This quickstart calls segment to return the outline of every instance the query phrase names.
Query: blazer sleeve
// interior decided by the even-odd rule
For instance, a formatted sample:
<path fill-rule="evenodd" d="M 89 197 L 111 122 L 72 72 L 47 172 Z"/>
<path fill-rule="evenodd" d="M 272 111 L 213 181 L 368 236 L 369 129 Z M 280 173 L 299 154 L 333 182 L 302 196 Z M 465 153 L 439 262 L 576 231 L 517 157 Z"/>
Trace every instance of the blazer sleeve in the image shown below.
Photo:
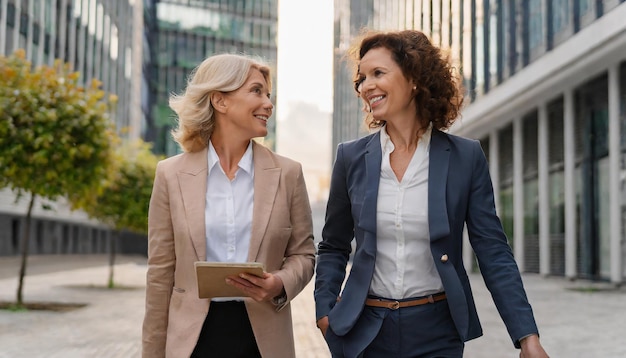
<path fill-rule="evenodd" d="M 351 250 L 351 243 L 354 237 L 354 220 L 351 213 L 351 201 L 348 193 L 346 164 L 344 157 L 344 144 L 339 144 L 335 162 L 332 171 L 329 196 L 327 206 L 325 223 L 322 233 L 322 240 L 319 244 L 317 258 L 315 289 L 314 293 L 316 306 L 316 320 L 328 315 L 330 311 L 335 305 L 340 294 L 341 287 L 346 275 L 346 268 Z"/>
<path fill-rule="evenodd" d="M 143 323 L 142 342 L 142 357 L 165 357 L 166 335 L 168 323 L 168 317 L 169 303 L 173 288 L 175 263 L 174 236 L 170 213 L 169 197 L 165 166 L 160 161 L 157 166 L 149 208 L 148 221 L 148 263 L 146 288 L 145 315 Z"/>
<path fill-rule="evenodd" d="M 281 269 L 274 273 L 282 279 L 286 295 L 286 300 L 277 306 L 278 311 L 282 310 L 288 303 L 300 293 L 312 278 L 314 269 L 315 251 L 313 236 L 312 214 L 305 182 L 302 171 L 301 165 L 298 164 L 296 171 L 289 174 L 294 176 L 295 184 L 291 196 L 290 214 L 291 218 L 292 232 L 285 251 L 285 258 Z"/>
<path fill-rule="evenodd" d="M 533 333 L 539 334 L 535 321 L 532 309 L 528 301 L 519 270 L 499 219 L 496 213 L 492 183 L 489 172 L 486 158 L 479 143 L 475 141 L 472 152 L 473 169 L 466 222 L 470 241 L 478 260 L 479 267 L 485 283 L 506 326 L 509 334 L 515 346 L 519 349 L 519 339 Z"/>

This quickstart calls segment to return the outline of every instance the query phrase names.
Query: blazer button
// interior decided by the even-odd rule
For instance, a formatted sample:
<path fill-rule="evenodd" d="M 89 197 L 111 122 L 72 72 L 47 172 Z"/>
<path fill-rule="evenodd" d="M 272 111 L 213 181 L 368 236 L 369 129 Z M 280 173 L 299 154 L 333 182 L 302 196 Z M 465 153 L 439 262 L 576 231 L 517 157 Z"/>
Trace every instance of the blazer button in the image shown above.
<path fill-rule="evenodd" d="M 443 254 L 441 257 L 441 259 L 440 259 L 442 263 L 446 263 L 448 260 L 448 256 L 447 254 Z"/>

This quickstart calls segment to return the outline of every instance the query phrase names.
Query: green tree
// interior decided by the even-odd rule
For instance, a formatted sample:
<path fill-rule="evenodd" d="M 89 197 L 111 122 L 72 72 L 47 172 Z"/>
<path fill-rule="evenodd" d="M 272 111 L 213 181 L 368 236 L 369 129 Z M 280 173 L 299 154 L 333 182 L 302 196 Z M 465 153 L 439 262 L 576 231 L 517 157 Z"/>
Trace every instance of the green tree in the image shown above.
<path fill-rule="evenodd" d="M 153 154 L 150 145 L 140 140 L 126 142 L 117 148 L 115 158 L 115 168 L 104 184 L 102 190 L 95 195 L 76 202 L 77 206 L 81 207 L 89 216 L 109 226 L 113 231 L 113 236 L 110 241 L 109 258 L 109 271 L 108 288 L 114 288 L 114 268 L 116 249 L 115 245 L 122 231 L 129 231 L 141 234 L 147 233 L 148 210 L 157 162 L 160 158 Z"/>
<path fill-rule="evenodd" d="M 115 134 L 109 115 L 116 97 L 106 95 L 98 81 L 94 81 L 86 88 L 79 84 L 79 73 L 70 71 L 69 65 L 57 61 L 53 67 L 43 66 L 34 68 L 25 58 L 23 49 L 7 57 L 0 57 L 0 187 L 9 187 L 19 195 L 30 195 L 21 243 L 22 255 L 16 304 L 18 308 L 24 307 L 22 293 L 27 264 L 32 209 L 37 196 L 49 199 L 79 197 L 97 191 L 112 162 L 112 140 Z"/>

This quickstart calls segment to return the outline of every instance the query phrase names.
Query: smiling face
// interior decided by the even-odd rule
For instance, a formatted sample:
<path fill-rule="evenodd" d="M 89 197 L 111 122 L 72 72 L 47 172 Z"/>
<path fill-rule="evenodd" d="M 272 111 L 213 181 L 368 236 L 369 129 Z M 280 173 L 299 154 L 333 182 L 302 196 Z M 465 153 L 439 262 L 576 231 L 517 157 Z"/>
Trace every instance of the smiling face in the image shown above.
<path fill-rule="evenodd" d="M 404 75 L 400 67 L 393 59 L 391 51 L 384 47 L 378 47 L 370 50 L 360 59 L 358 76 L 360 83 L 358 87 L 361 97 L 371 110 L 372 115 L 376 120 L 393 121 L 397 118 L 415 118 L 416 112 L 414 101 L 414 94 L 413 85 Z"/>
<path fill-rule="evenodd" d="M 273 105 L 270 99 L 270 90 L 266 80 L 262 73 L 257 68 L 251 68 L 250 73 L 246 81 L 239 89 L 224 94 L 222 101 L 216 105 L 222 107 L 217 109 L 225 115 L 226 123 L 223 123 L 230 132 L 234 131 L 244 137 L 251 139 L 257 137 L 263 137 L 267 135 L 267 121 L 272 114 Z"/>

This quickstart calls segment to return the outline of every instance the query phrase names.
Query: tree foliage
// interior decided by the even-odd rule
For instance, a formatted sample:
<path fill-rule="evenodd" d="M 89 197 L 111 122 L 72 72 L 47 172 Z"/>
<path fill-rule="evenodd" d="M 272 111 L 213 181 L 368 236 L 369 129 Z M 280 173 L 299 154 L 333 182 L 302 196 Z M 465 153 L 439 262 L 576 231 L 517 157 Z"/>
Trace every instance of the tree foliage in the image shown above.
<path fill-rule="evenodd" d="M 54 67 L 42 66 L 34 68 L 26 58 L 23 50 L 19 50 L 9 57 L 0 57 L 0 187 L 9 187 L 19 194 L 28 193 L 30 197 L 21 243 L 22 255 L 17 292 L 16 307 L 23 306 L 22 292 L 28 254 L 31 218 L 33 205 L 37 196 L 52 199 L 59 197 L 78 198 L 98 190 L 109 169 L 112 159 L 112 141 L 116 136 L 109 116 L 116 97 L 106 95 L 101 89 L 99 81 L 94 81 L 87 87 L 80 86 L 78 73 L 70 71 L 69 65 L 56 61 Z"/>
<path fill-rule="evenodd" d="M 106 174 L 111 163 L 112 141 L 115 135 L 109 115 L 111 107 L 116 97 L 108 96 L 101 90 L 99 81 L 94 81 L 86 89 L 79 84 L 79 73 L 70 71 L 68 66 L 57 61 L 54 67 L 42 66 L 33 69 L 30 62 L 25 60 L 23 51 L 17 51 L 11 57 L 0 57 L 0 187 L 7 186 L 15 190 L 51 199 L 61 196 L 79 196 L 94 190 Z"/>
<path fill-rule="evenodd" d="M 150 145 L 140 140 L 125 142 L 116 149 L 113 169 L 98 193 L 77 203 L 88 215 L 108 225 L 115 230 L 126 230 L 142 234 L 147 233 L 147 225 L 148 209 L 156 167 L 159 158 L 152 153 Z"/>
<path fill-rule="evenodd" d="M 116 242 L 121 231 L 130 231 L 141 234 L 147 233 L 148 210 L 157 162 L 160 158 L 152 153 L 150 145 L 140 140 L 127 142 L 117 148 L 115 155 L 114 167 L 104 183 L 101 191 L 91 196 L 84 196 L 74 204 L 81 208 L 91 217 L 106 224 L 113 229 L 114 233 L 110 241 L 109 256 L 109 275 L 107 287 L 111 288 L 115 287 L 114 278 L 114 269 L 116 250 Z"/>

